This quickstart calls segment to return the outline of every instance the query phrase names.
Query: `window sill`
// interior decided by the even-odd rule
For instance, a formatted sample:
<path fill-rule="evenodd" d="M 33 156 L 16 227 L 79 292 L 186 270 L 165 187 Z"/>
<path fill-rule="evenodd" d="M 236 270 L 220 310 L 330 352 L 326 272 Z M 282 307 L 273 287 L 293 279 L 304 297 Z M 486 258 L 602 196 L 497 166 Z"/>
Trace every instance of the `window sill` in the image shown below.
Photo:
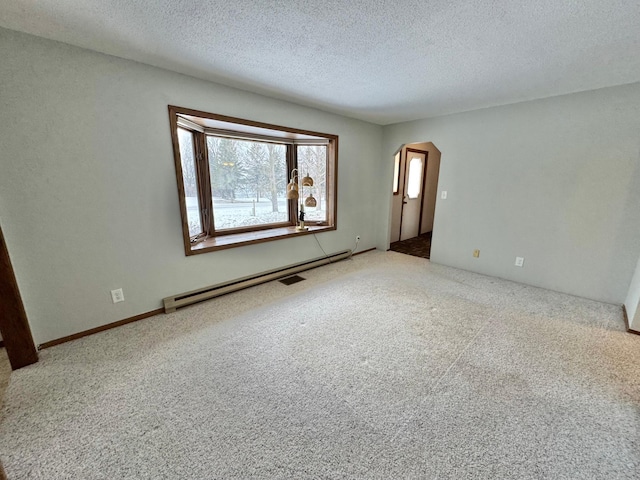
<path fill-rule="evenodd" d="M 264 230 L 225 235 L 221 236 L 208 238 L 197 244 L 191 246 L 190 250 L 186 255 L 193 255 L 254 244 L 266 242 L 284 238 L 288 238 L 333 230 L 337 230 L 335 226 L 309 226 L 307 231 L 299 231 L 294 227 L 282 227 Z"/>

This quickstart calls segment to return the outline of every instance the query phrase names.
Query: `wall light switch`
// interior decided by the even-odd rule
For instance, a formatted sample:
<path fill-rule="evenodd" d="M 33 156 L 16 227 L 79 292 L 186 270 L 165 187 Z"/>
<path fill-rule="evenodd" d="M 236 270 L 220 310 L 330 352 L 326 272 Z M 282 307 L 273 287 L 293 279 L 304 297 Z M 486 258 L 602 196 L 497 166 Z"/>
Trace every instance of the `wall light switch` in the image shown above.
<path fill-rule="evenodd" d="M 120 289 L 112 290 L 111 293 L 113 304 L 125 301 L 123 291 L 120 287 Z"/>
<path fill-rule="evenodd" d="M 480 250 L 479 249 L 475 249 L 473 253 L 473 257 L 478 258 L 479 258 L 480 254 Z"/>
<path fill-rule="evenodd" d="M 524 257 L 516 257 L 515 264 L 515 266 L 519 267 L 523 267 L 524 261 Z"/>
<path fill-rule="evenodd" d="M 447 191 L 442 191 L 441 194 L 441 198 L 443 199 L 447 199 Z"/>

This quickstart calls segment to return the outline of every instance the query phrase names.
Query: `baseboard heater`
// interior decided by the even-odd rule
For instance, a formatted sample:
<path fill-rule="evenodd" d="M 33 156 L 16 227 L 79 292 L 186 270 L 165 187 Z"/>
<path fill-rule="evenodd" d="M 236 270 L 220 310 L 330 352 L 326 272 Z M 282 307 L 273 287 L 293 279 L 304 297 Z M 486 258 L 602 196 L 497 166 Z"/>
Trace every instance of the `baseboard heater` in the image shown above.
<path fill-rule="evenodd" d="M 173 296 L 167 297 L 163 299 L 164 309 L 165 313 L 175 312 L 177 308 L 179 308 L 203 301 L 246 288 L 295 274 L 300 272 L 345 259 L 350 257 L 352 253 L 351 249 L 334 254 L 264 272 L 250 276 L 226 282 Z"/>

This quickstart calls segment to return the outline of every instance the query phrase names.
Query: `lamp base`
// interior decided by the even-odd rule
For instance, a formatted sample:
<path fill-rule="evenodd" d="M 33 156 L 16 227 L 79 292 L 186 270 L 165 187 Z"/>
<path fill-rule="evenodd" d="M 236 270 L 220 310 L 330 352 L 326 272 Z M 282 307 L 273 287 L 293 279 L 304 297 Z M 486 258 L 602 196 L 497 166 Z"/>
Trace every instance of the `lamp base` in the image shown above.
<path fill-rule="evenodd" d="M 296 225 L 296 230 L 299 231 L 308 231 L 309 228 L 305 226 L 299 225 L 297 227 Z"/>

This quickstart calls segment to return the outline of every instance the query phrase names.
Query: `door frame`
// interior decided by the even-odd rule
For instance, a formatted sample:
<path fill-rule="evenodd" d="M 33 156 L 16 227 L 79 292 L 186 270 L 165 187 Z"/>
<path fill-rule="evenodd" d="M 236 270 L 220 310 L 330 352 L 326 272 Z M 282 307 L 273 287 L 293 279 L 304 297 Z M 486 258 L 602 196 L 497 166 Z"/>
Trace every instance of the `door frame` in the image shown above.
<path fill-rule="evenodd" d="M 400 214 L 399 231 L 399 241 L 402 241 L 402 228 L 405 199 L 405 190 L 408 179 L 408 174 L 409 162 L 406 160 L 409 152 L 424 154 L 425 158 L 422 175 L 420 195 L 420 209 L 418 227 L 418 237 L 421 233 L 421 229 L 423 216 L 424 202 L 424 189 L 426 182 L 428 159 L 428 151 L 412 148 L 401 146 L 401 153 L 404 149 L 404 162 L 405 164 L 402 188 L 402 201 Z M 402 161 L 402 152 L 401 154 L 401 163 Z"/>
<path fill-rule="evenodd" d="M 0 225 L 0 331 L 12 369 L 15 370 L 34 363 L 38 361 L 38 354 L 33 339 L 15 275 L 10 259 L 9 254 L 2 230 Z"/>

